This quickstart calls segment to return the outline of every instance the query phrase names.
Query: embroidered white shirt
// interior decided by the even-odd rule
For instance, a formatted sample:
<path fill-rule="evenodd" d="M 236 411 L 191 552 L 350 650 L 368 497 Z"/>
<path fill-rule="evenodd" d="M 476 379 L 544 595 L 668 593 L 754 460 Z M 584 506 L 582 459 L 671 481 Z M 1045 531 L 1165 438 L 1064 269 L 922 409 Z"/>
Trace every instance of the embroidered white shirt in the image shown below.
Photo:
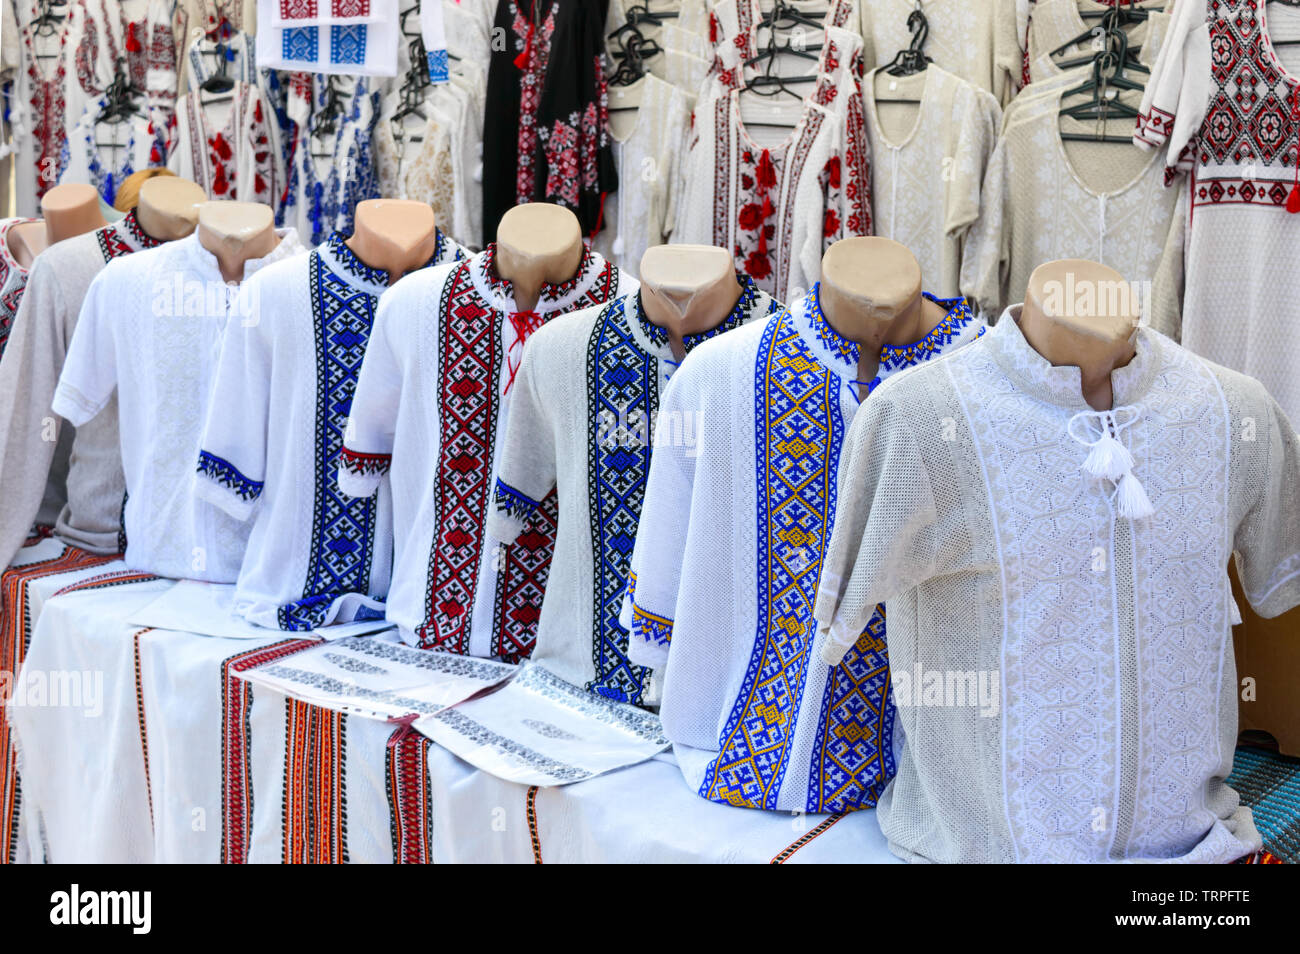
<path fill-rule="evenodd" d="M 1261 847 L 1250 814 L 1224 780 L 1231 768 L 1237 733 L 1236 679 L 1230 627 L 1236 615 L 1226 565 L 1235 550 L 1244 591 L 1257 612 L 1271 617 L 1300 602 L 1300 449 L 1292 427 L 1258 382 L 1200 359 L 1149 328 L 1139 329 L 1136 358 L 1112 374 L 1114 412 L 1098 413 L 1084 403 L 1078 368 L 1052 366 L 1025 342 L 1013 307 L 983 340 L 949 358 L 886 383 L 853 423 L 845 445 L 842 498 L 815 607 L 819 655 L 837 661 L 882 600 L 889 610 L 888 649 L 904 742 L 897 777 L 879 801 L 878 816 L 893 851 L 906 859 L 954 862 L 1230 861 Z M 1109 477 L 1091 476 L 1091 444 L 1107 428 L 1133 461 Z M 1152 509 L 1146 517 L 1125 519 L 1124 481 L 1139 480 Z"/>
<path fill-rule="evenodd" d="M 243 285 L 223 336 L 221 357 L 198 460 L 197 494 L 239 520 L 254 519 L 234 596 L 236 610 L 251 622 L 294 632 L 381 612 L 390 574 L 392 543 L 391 503 L 386 487 L 377 496 L 358 500 L 341 495 L 337 485 L 337 464 L 356 381 L 372 328 L 377 303 L 388 287 L 388 273 L 364 264 L 337 233 L 317 249 L 261 270 Z M 440 234 L 430 266 L 464 258 L 465 252 Z"/>
<path fill-rule="evenodd" d="M 628 633 L 618 621 L 652 454 L 662 391 L 679 363 L 675 360 L 665 332 L 648 321 L 635 293 L 548 323 L 529 341 L 516 383 L 499 462 L 488 529 L 493 541 L 515 542 L 553 489 L 559 494 L 556 550 L 547 582 L 533 659 L 573 684 L 618 701 L 655 705 L 659 687 L 650 685 L 650 671 L 627 660 Z M 696 346 L 780 309 L 779 303 L 757 289 L 752 279 L 743 279 L 741 299 L 715 328 L 683 339 L 688 361 Z M 696 421 L 664 420 L 657 432 L 663 439 L 694 440 Z"/>
<path fill-rule="evenodd" d="M 91 282 L 53 401 L 54 411 L 78 427 L 94 417 L 116 393 L 127 496 L 124 514 L 127 542 L 125 560 L 130 568 L 169 577 L 228 583 L 236 580 L 248 532 L 247 525 L 196 499 L 194 466 L 202 428 L 210 404 L 221 339 L 238 287 L 224 283 L 216 257 L 193 236 L 113 261 Z M 302 250 L 294 231 L 282 230 L 278 244 L 267 257 L 246 262 L 244 276 Z"/>
<path fill-rule="evenodd" d="M 629 658 L 664 672 L 661 717 L 688 785 L 706 799 L 756 808 L 816 812 L 847 810 L 871 805 L 894 770 L 882 618 L 863 620 L 854 654 L 840 666 L 828 667 L 813 655 L 813 597 L 841 495 L 837 475 L 846 428 L 859 412 L 858 346 L 840 336 L 820 312 L 815 291 L 784 311 L 699 346 L 675 376 L 660 401 L 660 420 L 697 421 L 693 442 L 659 439 L 651 463 L 622 620 L 630 629 Z M 979 335 L 983 325 L 956 299 L 935 331 L 910 346 L 881 352 L 880 379 L 959 347 Z"/>
<path fill-rule="evenodd" d="M 389 478 L 393 493 L 394 566 L 386 613 L 408 643 L 479 656 L 502 656 L 513 662 L 531 652 L 553 540 L 554 508 L 549 507 L 550 526 L 525 534 L 510 547 L 486 547 L 485 524 L 500 440 L 508 424 L 511 399 L 526 338 L 550 318 L 616 298 L 637 285 L 595 252 L 586 252 L 576 277 L 561 285 L 545 286 L 533 312 L 518 312 L 510 284 L 495 275 L 495 245 L 464 262 L 430 269 L 403 278 L 382 297 L 354 397 L 339 470 L 339 488 L 352 496 L 369 496 Z"/>

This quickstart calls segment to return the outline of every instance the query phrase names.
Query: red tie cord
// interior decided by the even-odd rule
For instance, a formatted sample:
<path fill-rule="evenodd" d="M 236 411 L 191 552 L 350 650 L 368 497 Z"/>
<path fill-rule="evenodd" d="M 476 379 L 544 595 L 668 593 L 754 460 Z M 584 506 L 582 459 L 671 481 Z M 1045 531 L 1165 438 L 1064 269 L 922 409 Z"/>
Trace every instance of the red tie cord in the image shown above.
<path fill-rule="evenodd" d="M 508 394 L 513 384 L 521 363 L 523 347 L 528 337 L 544 324 L 545 319 L 535 311 L 522 311 L 509 314 L 509 319 L 516 333 L 516 339 L 511 345 L 507 352 L 508 379 L 503 394 Z"/>
<path fill-rule="evenodd" d="M 600 203 L 596 223 L 594 228 L 590 234 L 590 237 L 593 241 L 600 232 L 603 222 L 603 215 L 608 192 L 602 191 L 600 195 Z"/>
<path fill-rule="evenodd" d="M 143 49 L 137 34 L 138 23 L 130 22 L 127 26 L 126 49 L 128 52 L 137 53 Z"/>
<path fill-rule="evenodd" d="M 1293 214 L 1300 213 L 1300 138 L 1298 138 L 1295 160 L 1295 176 L 1293 182 L 1293 187 L 1288 197 L 1286 205 L 1287 211 Z M 1300 130 L 1300 100 L 1297 87 L 1293 86 L 1290 92 L 1292 124 L 1299 132 Z"/>
<path fill-rule="evenodd" d="M 523 51 L 514 59 L 514 65 L 521 71 L 526 70 L 532 46 L 534 35 L 534 25 L 530 20 Z"/>

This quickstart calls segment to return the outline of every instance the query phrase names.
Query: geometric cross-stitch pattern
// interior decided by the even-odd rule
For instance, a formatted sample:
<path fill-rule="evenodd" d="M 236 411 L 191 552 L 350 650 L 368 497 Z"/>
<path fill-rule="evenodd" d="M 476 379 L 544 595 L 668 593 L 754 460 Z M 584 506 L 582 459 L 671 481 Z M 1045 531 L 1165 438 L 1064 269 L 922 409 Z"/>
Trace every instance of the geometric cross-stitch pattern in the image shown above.
<path fill-rule="evenodd" d="M 839 403 L 839 379 L 813 358 L 788 313 L 765 327 L 756 362 L 756 456 L 758 519 L 757 629 L 754 648 L 734 706 L 721 733 L 718 756 L 709 764 L 699 793 L 710 800 L 763 809 L 775 809 L 789 757 L 794 726 L 803 692 L 815 630 L 811 615 L 824 555 L 834 521 L 838 459 L 845 428 Z"/>
<path fill-rule="evenodd" d="M 595 610 L 592 648 L 595 678 L 585 686 L 589 691 L 618 701 L 639 704 L 649 683 L 651 669 L 633 664 L 627 659 L 628 633 L 617 622 L 626 588 L 652 452 L 648 434 L 634 433 L 633 422 L 639 419 L 647 429 L 658 412 L 657 360 L 638 346 L 629 329 L 624 297 L 611 304 L 602 314 L 591 337 L 587 355 L 588 398 L 593 420 L 608 419 L 627 423 L 615 429 L 591 427 L 587 450 L 592 551 L 595 562 Z"/>
<path fill-rule="evenodd" d="M 498 383 L 502 365 L 494 311 L 481 301 L 470 278 L 470 265 L 461 265 L 447 279 L 437 313 L 444 316 L 439 344 L 438 417 L 441 429 L 435 500 L 435 539 L 426 590 L 425 621 L 416 632 L 420 646 L 464 654 L 469 652 L 469 626 L 483 542 L 485 513 L 488 504 L 490 451 L 496 430 Z"/>
<path fill-rule="evenodd" d="M 896 711 L 889 697 L 889 670 L 885 639 L 885 606 L 879 603 L 863 634 L 838 665 L 829 669 L 811 763 L 807 810 L 811 812 L 841 812 L 874 805 L 886 783 L 896 774 L 891 741 Z"/>
<path fill-rule="evenodd" d="M 287 28 L 282 31 L 282 59 L 292 61 L 317 62 L 319 54 L 319 27 L 312 26 Z"/>
<path fill-rule="evenodd" d="M 331 63 L 338 64 L 364 65 L 365 61 L 367 27 L 363 24 L 347 25 L 334 24 L 331 28 Z"/>
<path fill-rule="evenodd" d="M 302 599 L 279 609 L 279 626 L 286 631 L 306 631 L 322 624 L 335 596 L 345 593 L 368 593 L 378 514 L 378 497 L 353 498 L 344 496 L 337 487 L 337 468 L 356 383 L 374 321 L 377 296 L 365 289 L 358 289 L 331 272 L 318 253 L 310 255 L 309 270 L 316 345 L 316 400 L 313 525 L 308 570 Z M 340 242 L 333 249 L 334 255 L 351 256 L 351 252 Z"/>

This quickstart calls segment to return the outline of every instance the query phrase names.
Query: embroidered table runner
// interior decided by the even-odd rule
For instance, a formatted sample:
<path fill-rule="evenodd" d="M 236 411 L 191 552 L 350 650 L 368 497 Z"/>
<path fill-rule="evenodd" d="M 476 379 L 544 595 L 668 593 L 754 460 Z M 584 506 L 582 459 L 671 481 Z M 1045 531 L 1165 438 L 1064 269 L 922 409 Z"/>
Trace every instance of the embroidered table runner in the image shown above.
<path fill-rule="evenodd" d="M 339 712 L 384 720 L 412 715 L 430 716 L 510 677 L 516 668 L 512 665 L 469 656 L 413 649 L 389 637 L 349 637 L 307 649 L 281 661 L 276 661 L 238 673 L 239 677 L 255 685 L 265 686 L 304 702 Z"/>
<path fill-rule="evenodd" d="M 467 762 L 502 779 L 522 784 L 544 786 L 565 785 L 647 760 L 670 744 L 656 715 L 631 705 L 607 700 L 561 679 L 539 665 L 525 660 L 514 679 L 498 691 L 414 722 L 414 728 Z"/>

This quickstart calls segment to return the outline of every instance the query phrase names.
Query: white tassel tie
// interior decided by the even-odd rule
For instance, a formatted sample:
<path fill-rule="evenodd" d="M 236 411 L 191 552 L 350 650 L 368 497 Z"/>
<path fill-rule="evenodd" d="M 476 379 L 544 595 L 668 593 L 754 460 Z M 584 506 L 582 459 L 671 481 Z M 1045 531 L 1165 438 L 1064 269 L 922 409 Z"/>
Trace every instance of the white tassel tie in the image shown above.
<path fill-rule="evenodd" d="M 1113 498 L 1119 515 L 1132 520 L 1142 519 L 1153 515 L 1154 509 L 1141 483 L 1133 473 L 1134 459 L 1130 451 L 1119 439 L 1122 432 L 1138 420 L 1141 411 L 1135 406 L 1130 405 L 1107 411 L 1086 411 L 1077 413 L 1070 419 L 1067 429 L 1069 436 L 1090 450 L 1081 467 L 1086 474 L 1116 483 L 1117 489 Z"/>

